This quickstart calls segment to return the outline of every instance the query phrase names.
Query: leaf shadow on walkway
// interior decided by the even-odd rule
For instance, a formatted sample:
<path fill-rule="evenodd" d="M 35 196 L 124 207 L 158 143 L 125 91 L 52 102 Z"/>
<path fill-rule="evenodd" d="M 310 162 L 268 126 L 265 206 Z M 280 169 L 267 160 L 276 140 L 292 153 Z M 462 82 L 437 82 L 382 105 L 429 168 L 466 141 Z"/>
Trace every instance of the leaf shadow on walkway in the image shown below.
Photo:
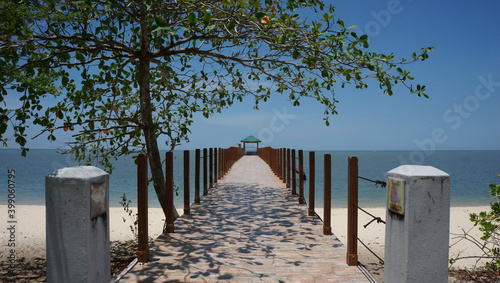
<path fill-rule="evenodd" d="M 218 183 L 202 200 L 201 204 L 191 206 L 191 215 L 184 215 L 175 222 L 175 233 L 162 235 L 150 246 L 150 263 L 137 265 L 133 270 L 134 275 L 127 278 L 143 282 L 159 281 L 166 282 L 190 282 L 246 281 L 259 280 L 282 282 L 287 282 L 291 280 L 308 281 L 335 276 L 347 282 L 358 282 L 366 280 L 356 267 L 347 267 L 345 260 L 346 249 L 335 236 L 323 236 L 322 231 L 322 222 L 317 216 L 311 217 L 307 216 L 307 206 L 298 204 L 298 196 L 292 196 L 291 191 L 281 186 L 276 186 L 263 182 L 233 182 L 229 179 Z"/>

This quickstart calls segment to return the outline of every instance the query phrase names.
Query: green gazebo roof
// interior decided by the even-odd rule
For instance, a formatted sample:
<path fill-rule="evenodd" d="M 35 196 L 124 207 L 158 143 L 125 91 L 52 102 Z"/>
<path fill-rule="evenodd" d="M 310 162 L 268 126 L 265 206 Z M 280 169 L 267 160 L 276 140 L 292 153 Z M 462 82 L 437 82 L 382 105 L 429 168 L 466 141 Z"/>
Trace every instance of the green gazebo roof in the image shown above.
<path fill-rule="evenodd" d="M 262 141 L 258 139 L 251 135 L 247 137 L 244 139 L 240 141 L 243 142 L 251 142 L 258 143 Z"/>

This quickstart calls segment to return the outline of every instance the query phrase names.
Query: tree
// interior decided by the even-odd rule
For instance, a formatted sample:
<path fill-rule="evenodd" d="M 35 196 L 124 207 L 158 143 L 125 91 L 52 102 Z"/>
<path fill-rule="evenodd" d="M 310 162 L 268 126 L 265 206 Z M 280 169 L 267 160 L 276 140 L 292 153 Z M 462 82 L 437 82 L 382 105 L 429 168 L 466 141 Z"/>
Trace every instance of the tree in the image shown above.
<path fill-rule="evenodd" d="M 171 149 L 181 142 L 187 140 L 194 113 L 201 112 L 206 118 L 248 95 L 255 97 L 255 107 L 275 93 L 288 95 L 294 105 L 299 105 L 301 97 L 311 97 L 325 106 L 325 120 L 337 113 L 334 89 L 350 83 L 360 90 L 367 87 L 366 79 L 374 78 L 386 95 L 393 95 L 392 87 L 400 82 L 417 96 L 425 96 L 425 86 L 407 84 L 413 79 L 403 65 L 428 58 L 428 52 L 433 48 L 424 48 L 420 54 L 414 53 L 411 59 L 396 60 L 395 56 L 368 52 L 368 36 L 356 34 L 335 16 L 334 7 L 327 6 L 319 0 L 173 0 L 165 1 L 155 0 L 47 1 L 22 0 L 18 1 L 0 1 L 2 12 L 0 27 L 0 103 L 9 95 L 19 94 L 22 106 L 12 110 L 5 103 L 0 106 L 0 140 L 15 140 L 26 155 L 26 127 L 39 125 L 49 140 L 56 140 L 55 131 L 73 131 L 74 142 L 70 143 L 70 151 L 79 161 L 88 163 L 97 159 L 110 169 L 112 157 L 139 152 L 147 152 L 155 190 L 164 210 L 164 178 L 158 146 L 158 136 L 165 136 Z M 315 12 L 320 18 L 316 21 L 303 20 L 299 14 L 305 11 Z"/>

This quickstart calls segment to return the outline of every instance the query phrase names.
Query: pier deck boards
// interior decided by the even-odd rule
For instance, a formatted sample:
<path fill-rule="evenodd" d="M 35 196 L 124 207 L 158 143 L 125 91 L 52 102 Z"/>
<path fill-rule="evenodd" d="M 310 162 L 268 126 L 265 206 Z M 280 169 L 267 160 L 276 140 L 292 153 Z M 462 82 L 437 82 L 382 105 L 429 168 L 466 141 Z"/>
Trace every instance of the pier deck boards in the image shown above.
<path fill-rule="evenodd" d="M 175 233 L 163 235 L 156 239 L 150 250 L 150 263 L 138 264 L 119 282 L 257 282 L 261 281 L 274 282 L 375 282 L 363 267 L 348 267 L 345 261 L 347 248 L 334 236 L 323 236 L 322 231 L 322 223 L 319 217 L 307 217 L 307 206 L 298 204 L 297 198 L 272 173 L 268 166 L 258 156 L 245 156 L 232 166 L 230 171 L 202 201 L 200 205 L 192 205 L 190 216 L 183 215 L 175 223 Z"/>

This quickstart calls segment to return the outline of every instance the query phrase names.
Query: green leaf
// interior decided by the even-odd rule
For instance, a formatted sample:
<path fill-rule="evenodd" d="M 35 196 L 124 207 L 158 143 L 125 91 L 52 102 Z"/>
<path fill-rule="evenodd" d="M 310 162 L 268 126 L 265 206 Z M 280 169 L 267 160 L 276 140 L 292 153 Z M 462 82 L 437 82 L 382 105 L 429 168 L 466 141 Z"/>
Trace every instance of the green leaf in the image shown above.
<path fill-rule="evenodd" d="M 62 84 L 65 88 L 66 87 L 69 81 L 69 78 L 67 76 L 63 76 L 65 77 L 62 77 Z"/>
<path fill-rule="evenodd" d="M 197 21 L 196 15 L 192 12 L 191 12 L 188 17 L 188 22 L 190 26 L 190 27 L 194 27 L 196 25 Z"/>
<path fill-rule="evenodd" d="M 262 19 L 266 14 L 262 12 L 257 12 L 255 15 L 256 18 L 258 19 Z"/>
<path fill-rule="evenodd" d="M 118 2 L 117 4 L 116 0 L 107 0 L 109 1 L 105 1 L 107 2 L 104 6 L 106 11 L 108 11 L 108 12 L 113 10 L 117 8 L 118 6 Z"/>
<path fill-rule="evenodd" d="M 216 25 L 215 24 L 211 24 L 213 25 L 209 25 L 206 29 L 208 29 L 206 30 L 210 32 L 211 31 L 214 29 L 215 29 Z"/>
<path fill-rule="evenodd" d="M 50 8 L 55 8 L 55 7 L 57 3 L 57 1 L 55 0 L 46 0 L 45 2 L 48 4 Z"/>
<path fill-rule="evenodd" d="M 343 29 L 345 29 L 345 26 L 343 21 L 339 19 L 338 21 L 337 19 L 337 25 L 339 26 Z"/>
<path fill-rule="evenodd" d="M 165 27 L 166 25 L 166 24 L 163 18 L 158 16 L 156 17 L 155 18 L 155 23 L 160 27 Z"/>
<path fill-rule="evenodd" d="M 210 13 L 206 12 L 203 17 L 203 22 L 205 26 L 208 26 L 210 23 L 212 18 Z"/>

